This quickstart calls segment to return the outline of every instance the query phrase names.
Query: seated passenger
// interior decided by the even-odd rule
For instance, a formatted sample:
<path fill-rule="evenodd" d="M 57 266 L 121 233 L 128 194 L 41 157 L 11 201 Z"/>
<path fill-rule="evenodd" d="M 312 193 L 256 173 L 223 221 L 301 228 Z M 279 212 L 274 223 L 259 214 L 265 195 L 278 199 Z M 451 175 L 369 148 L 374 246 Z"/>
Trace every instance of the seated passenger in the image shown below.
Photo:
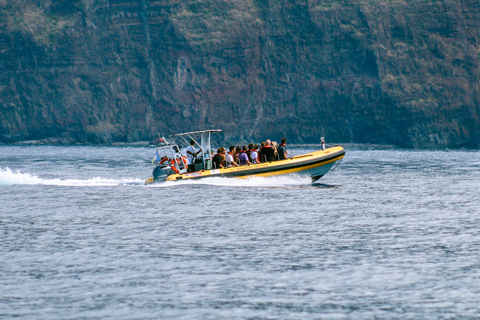
<path fill-rule="evenodd" d="M 250 155 L 250 159 L 252 164 L 260 163 L 259 159 L 258 148 L 259 148 L 258 144 L 254 144 L 256 145 L 252 148 Z"/>
<path fill-rule="evenodd" d="M 260 162 L 266 162 L 266 156 L 264 156 L 264 154 L 265 142 L 261 142 L 261 144 L 259 152 L 259 156 Z"/>
<path fill-rule="evenodd" d="M 215 154 L 213 158 L 214 168 L 218 169 L 223 168 L 224 168 L 223 163 L 222 165 L 223 160 L 221 155 L 222 153 L 223 147 L 222 149 L 221 147 L 217 149 L 217 154 Z"/>
<path fill-rule="evenodd" d="M 226 167 L 226 149 L 223 147 L 221 147 L 222 151 L 221 155 L 222 159 L 222 164 L 225 169 Z"/>
<path fill-rule="evenodd" d="M 250 155 L 252 150 L 254 146 L 253 143 L 251 143 L 248 145 L 248 149 L 246 151 L 248 157 L 250 160 Z"/>
<path fill-rule="evenodd" d="M 233 166 L 238 166 L 237 162 L 235 162 L 233 157 L 233 153 L 235 149 L 235 145 L 234 147 L 233 145 L 229 147 L 229 152 L 227 152 L 226 157 L 226 166 L 227 168 Z"/>
<path fill-rule="evenodd" d="M 239 146 L 237 146 L 236 149 L 236 151 L 234 155 L 233 154 L 234 158 L 234 161 L 238 163 L 239 163 L 239 158 L 238 158 L 241 151 L 241 147 Z"/>
<path fill-rule="evenodd" d="M 271 146 L 274 150 L 274 160 L 278 160 L 277 147 L 277 143 L 276 141 L 272 141 L 271 144 Z"/>
<path fill-rule="evenodd" d="M 239 155 L 239 159 L 240 165 L 250 165 L 251 163 L 248 159 L 247 152 L 246 154 L 247 148 L 247 146 L 243 146 L 242 150 Z"/>
<path fill-rule="evenodd" d="M 271 146 L 271 142 L 270 140 L 266 140 L 266 144 L 264 148 L 263 149 L 263 155 L 265 156 L 266 160 L 266 161 L 270 162 L 275 160 L 274 156 L 275 152 L 274 148 Z"/>

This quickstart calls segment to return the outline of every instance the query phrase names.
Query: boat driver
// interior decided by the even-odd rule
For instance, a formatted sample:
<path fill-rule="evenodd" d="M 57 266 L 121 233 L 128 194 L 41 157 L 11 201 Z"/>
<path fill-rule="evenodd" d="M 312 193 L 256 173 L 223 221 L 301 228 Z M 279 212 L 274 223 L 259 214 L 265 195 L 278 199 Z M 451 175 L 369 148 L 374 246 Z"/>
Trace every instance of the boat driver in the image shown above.
<path fill-rule="evenodd" d="M 192 139 L 191 138 L 190 145 L 186 148 L 187 158 L 188 172 L 193 172 L 196 170 L 195 166 L 195 162 L 194 160 L 196 157 L 201 151 L 200 149 L 197 153 L 194 146 L 195 145 L 195 141 Z"/>

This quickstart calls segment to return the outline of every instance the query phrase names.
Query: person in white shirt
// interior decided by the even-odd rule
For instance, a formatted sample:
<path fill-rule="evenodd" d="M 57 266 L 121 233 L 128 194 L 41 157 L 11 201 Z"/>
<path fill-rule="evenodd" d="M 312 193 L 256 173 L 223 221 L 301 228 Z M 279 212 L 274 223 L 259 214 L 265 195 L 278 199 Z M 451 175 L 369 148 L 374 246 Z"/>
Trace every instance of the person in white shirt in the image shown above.
<path fill-rule="evenodd" d="M 256 144 L 251 151 L 250 155 L 251 163 L 254 164 L 256 163 L 260 163 L 259 159 L 258 150 L 259 146 L 260 145 Z"/>
<path fill-rule="evenodd" d="M 234 161 L 233 156 L 233 151 L 235 150 L 235 146 L 230 146 L 229 148 L 229 152 L 227 152 L 226 157 L 226 167 L 234 166 L 238 166 L 238 164 Z"/>
<path fill-rule="evenodd" d="M 190 144 L 191 145 L 186 148 L 187 158 L 188 172 L 193 172 L 197 169 L 195 169 L 195 165 L 194 158 L 202 151 L 200 150 L 197 152 L 194 146 L 195 145 L 195 141 L 192 139 L 191 138 Z"/>

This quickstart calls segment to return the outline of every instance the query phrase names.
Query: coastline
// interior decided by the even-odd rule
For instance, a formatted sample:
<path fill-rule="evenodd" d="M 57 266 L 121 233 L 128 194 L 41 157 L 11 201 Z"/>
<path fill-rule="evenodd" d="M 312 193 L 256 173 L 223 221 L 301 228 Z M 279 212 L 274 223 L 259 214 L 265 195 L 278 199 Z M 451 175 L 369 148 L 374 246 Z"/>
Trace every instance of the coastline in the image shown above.
<path fill-rule="evenodd" d="M 160 144 L 156 144 L 151 141 L 120 142 L 100 143 L 78 142 L 72 139 L 58 138 L 46 138 L 48 139 L 32 140 L 26 140 L 9 143 L 0 142 L 0 146 L 91 146 L 114 147 L 153 147 L 160 146 Z M 406 148 L 399 146 L 388 144 L 355 143 L 343 142 L 327 143 L 328 146 L 340 145 L 347 150 L 406 150 L 429 151 L 447 151 L 451 150 L 462 151 L 474 151 L 479 150 L 474 148 Z M 309 143 L 302 144 L 290 143 L 287 145 L 291 148 L 318 148 L 320 143 L 315 144 Z M 243 142 L 231 142 L 235 145 L 243 145 Z"/>

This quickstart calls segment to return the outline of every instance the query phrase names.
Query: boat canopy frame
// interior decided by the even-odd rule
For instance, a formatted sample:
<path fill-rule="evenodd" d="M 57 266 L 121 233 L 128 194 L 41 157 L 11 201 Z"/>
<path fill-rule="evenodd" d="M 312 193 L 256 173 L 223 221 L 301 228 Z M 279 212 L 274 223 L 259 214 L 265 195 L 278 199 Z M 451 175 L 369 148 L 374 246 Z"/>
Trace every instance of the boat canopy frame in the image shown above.
<path fill-rule="evenodd" d="M 211 142 L 211 133 L 217 133 L 222 132 L 222 129 L 211 129 L 207 130 L 201 130 L 182 133 L 170 135 L 171 138 L 178 137 L 182 138 L 189 146 L 190 142 L 186 137 L 190 138 L 191 141 L 194 141 L 194 145 L 196 145 L 200 148 L 203 167 L 204 170 L 212 169 Z M 200 144 L 194 137 L 200 133 Z"/>

